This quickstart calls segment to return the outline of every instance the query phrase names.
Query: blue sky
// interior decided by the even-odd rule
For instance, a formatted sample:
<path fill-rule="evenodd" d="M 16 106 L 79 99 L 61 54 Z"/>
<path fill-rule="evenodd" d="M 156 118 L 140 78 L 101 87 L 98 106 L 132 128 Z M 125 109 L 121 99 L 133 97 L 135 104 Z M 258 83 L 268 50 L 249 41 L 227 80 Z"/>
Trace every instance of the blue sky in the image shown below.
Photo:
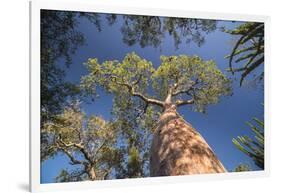
<path fill-rule="evenodd" d="M 98 32 L 95 26 L 83 18 L 79 20 L 78 30 L 84 34 L 86 39 L 86 45 L 80 47 L 72 57 L 73 62 L 68 70 L 66 79 L 73 82 L 79 83 L 81 76 L 87 74 L 87 70 L 83 64 L 89 58 L 98 58 L 100 62 L 107 60 L 122 60 L 128 52 L 135 52 L 142 57 L 150 61 L 157 67 L 160 63 L 160 55 L 178 55 L 182 54 L 193 55 L 197 55 L 206 60 L 214 60 L 218 66 L 227 76 L 233 80 L 233 96 L 222 98 L 218 104 L 209 106 L 206 114 L 191 111 L 189 107 L 183 106 L 179 110 L 183 117 L 197 129 L 205 139 L 228 170 L 233 170 L 239 163 L 247 163 L 254 169 L 258 169 L 253 163 L 251 159 L 245 155 L 234 146 L 231 139 L 239 135 L 251 135 L 250 130 L 245 123 L 253 117 L 263 118 L 263 108 L 262 104 L 264 99 L 263 89 L 259 88 L 245 87 L 239 87 L 239 76 L 234 76 L 226 72 L 228 65 L 228 59 L 223 58 L 230 53 L 233 46 L 233 37 L 226 33 L 220 31 L 219 29 L 205 36 L 205 43 L 200 47 L 193 43 L 188 44 L 184 43 L 180 44 L 179 49 L 175 49 L 174 41 L 167 33 L 160 48 L 147 47 L 141 48 L 138 44 L 131 46 L 124 44 L 122 40 L 122 34 L 120 30 L 122 23 L 121 17 L 113 26 L 109 26 L 102 20 L 102 31 Z M 67 157 L 61 154 L 42 163 L 41 166 L 41 183 L 47 183 L 54 182 L 54 178 L 57 176 L 61 169 L 70 169 L 74 166 L 69 165 Z M 112 96 L 104 93 L 100 92 L 100 97 L 93 103 L 83 103 L 83 110 L 88 114 L 93 114 L 100 115 L 107 120 L 111 119 Z M 228 28 L 234 28 L 238 23 L 226 21 L 219 21 L 218 25 Z"/>

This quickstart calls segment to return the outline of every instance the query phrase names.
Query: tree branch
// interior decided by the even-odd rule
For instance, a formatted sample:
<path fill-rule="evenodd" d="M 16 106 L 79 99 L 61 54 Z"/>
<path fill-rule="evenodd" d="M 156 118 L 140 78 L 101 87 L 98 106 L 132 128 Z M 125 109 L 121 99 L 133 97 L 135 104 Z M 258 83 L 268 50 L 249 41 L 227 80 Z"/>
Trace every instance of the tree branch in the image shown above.
<path fill-rule="evenodd" d="M 76 178 L 75 179 L 80 177 L 85 174 L 86 174 L 86 171 L 84 170 L 79 173 L 75 174 L 70 174 L 71 179 L 72 178 Z M 76 181 L 77 181 L 77 180 L 76 179 Z"/>
<path fill-rule="evenodd" d="M 136 96 L 142 99 L 144 102 L 156 105 L 163 107 L 164 106 L 164 102 L 160 101 L 156 99 L 154 99 L 147 97 L 143 94 L 135 91 L 133 86 L 127 83 L 123 82 L 118 82 L 117 79 L 119 77 L 113 76 L 111 76 L 112 81 L 113 81 L 117 84 L 123 86 L 125 86 L 129 91 L 132 96 Z"/>
<path fill-rule="evenodd" d="M 172 92 L 172 96 L 176 96 L 180 94 L 184 94 L 184 93 L 188 95 L 191 90 L 192 90 L 195 85 L 199 83 L 198 77 L 196 80 L 192 82 L 192 83 L 189 87 L 188 89 L 180 90 L 176 90 L 179 85 L 177 83 L 175 89 L 174 90 L 176 91 Z"/>
<path fill-rule="evenodd" d="M 67 148 L 68 147 L 74 147 L 78 149 L 79 149 L 79 150 L 83 155 L 85 158 L 86 159 L 90 162 L 92 161 L 92 160 L 90 156 L 84 147 L 85 146 L 80 145 L 82 144 L 72 143 L 68 143 L 70 144 L 65 143 L 59 136 L 59 141 L 63 146 Z"/>
<path fill-rule="evenodd" d="M 131 93 L 133 96 L 136 96 L 140 98 L 146 102 L 147 103 L 153 104 L 156 105 L 163 107 L 164 105 L 164 103 L 163 102 L 156 99 L 149 98 L 138 92 L 135 92 L 132 88 Z"/>
<path fill-rule="evenodd" d="M 71 152 L 66 149 L 67 148 L 61 147 L 61 145 L 57 143 L 56 144 L 57 148 L 64 152 L 69 158 L 71 162 L 70 164 L 73 165 L 81 164 L 84 165 L 85 163 L 85 162 L 77 160 L 78 159 L 75 159 Z"/>
<path fill-rule="evenodd" d="M 176 96 L 180 94 L 185 94 L 183 93 L 189 94 L 189 92 L 192 88 L 191 87 L 185 90 L 179 90 L 177 91 L 172 93 L 172 96 Z"/>
<path fill-rule="evenodd" d="M 105 180 L 111 171 L 112 169 L 112 167 L 111 167 L 105 171 L 103 175 L 102 180 Z"/>
<path fill-rule="evenodd" d="M 182 106 L 188 104 L 193 104 L 194 103 L 194 99 L 189 99 L 191 100 L 178 100 L 176 101 L 176 105 L 177 107 Z"/>
<path fill-rule="evenodd" d="M 104 146 L 106 143 L 106 141 L 104 140 L 99 147 L 98 147 L 93 155 L 94 162 L 95 161 L 97 160 L 95 159 L 94 159 L 98 153 Z"/>
<path fill-rule="evenodd" d="M 83 164 L 85 163 L 74 158 L 72 154 L 70 152 L 63 148 L 60 149 L 68 156 L 71 161 L 70 165 L 71 164 L 72 165 Z"/>
<path fill-rule="evenodd" d="M 141 75 L 139 75 L 138 79 L 133 82 L 132 85 L 137 85 L 140 81 L 142 77 L 142 73 Z"/>

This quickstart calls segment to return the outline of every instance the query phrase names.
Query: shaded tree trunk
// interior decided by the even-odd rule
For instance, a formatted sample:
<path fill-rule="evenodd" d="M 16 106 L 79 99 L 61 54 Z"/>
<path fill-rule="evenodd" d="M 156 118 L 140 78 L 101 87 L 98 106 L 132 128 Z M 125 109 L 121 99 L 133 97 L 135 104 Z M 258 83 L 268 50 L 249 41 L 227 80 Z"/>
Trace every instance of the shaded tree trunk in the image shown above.
<path fill-rule="evenodd" d="M 177 113 L 175 105 L 170 104 L 165 107 L 157 125 L 157 127 L 154 133 L 151 149 L 150 162 L 150 176 L 165 176 L 184 175 L 193 174 L 218 173 L 227 172 L 212 150 L 200 134 Z"/>
<path fill-rule="evenodd" d="M 94 166 L 90 166 L 92 165 L 88 166 L 87 170 L 89 177 L 89 179 L 93 181 L 97 179 L 97 178 Z"/>

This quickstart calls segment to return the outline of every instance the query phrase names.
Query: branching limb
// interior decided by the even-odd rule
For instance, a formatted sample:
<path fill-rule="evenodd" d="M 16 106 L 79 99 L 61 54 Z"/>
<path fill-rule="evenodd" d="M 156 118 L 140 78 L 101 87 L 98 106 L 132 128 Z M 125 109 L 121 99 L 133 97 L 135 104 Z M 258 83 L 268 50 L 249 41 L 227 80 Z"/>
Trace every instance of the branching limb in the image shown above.
<path fill-rule="evenodd" d="M 172 96 L 176 96 L 180 94 L 185 94 L 189 95 L 189 92 L 193 89 L 195 85 L 199 83 L 199 80 L 197 79 L 194 81 L 193 81 L 189 87 L 190 88 L 178 90 L 177 91 L 178 85 L 177 83 L 176 86 L 173 92 L 172 91 Z"/>
<path fill-rule="evenodd" d="M 184 90 L 179 90 L 175 92 L 172 93 L 172 96 L 176 96 L 180 94 L 187 94 L 188 95 L 191 89 L 192 91 L 192 88 L 191 88 Z"/>
<path fill-rule="evenodd" d="M 191 100 L 178 100 L 176 101 L 176 105 L 177 107 L 188 104 L 193 104 L 194 103 L 194 99 L 189 99 Z"/>
<path fill-rule="evenodd" d="M 100 145 L 95 151 L 95 152 L 92 157 L 93 157 L 93 158 L 96 162 L 95 158 L 96 156 L 99 152 L 104 146 L 106 143 L 105 139 Z"/>
<path fill-rule="evenodd" d="M 60 148 L 69 158 L 71 160 L 70 164 L 73 165 L 77 165 L 81 164 L 82 165 L 86 163 L 81 161 L 80 161 L 74 158 L 75 157 L 71 154 L 72 153 L 64 148 Z"/>
<path fill-rule="evenodd" d="M 79 164 L 83 165 L 87 163 L 86 162 L 78 160 L 75 158 L 74 157 L 70 151 L 68 150 L 67 149 L 67 148 L 61 146 L 61 144 L 57 143 L 56 144 L 57 148 L 62 151 L 67 155 L 71 162 L 70 163 L 71 165 L 75 165 Z"/>
<path fill-rule="evenodd" d="M 89 154 L 81 143 L 77 144 L 78 143 L 68 143 L 70 144 L 65 143 L 59 136 L 58 142 L 66 148 L 68 147 L 72 147 L 76 148 L 82 153 L 86 160 L 90 161 L 92 160 Z"/>
<path fill-rule="evenodd" d="M 156 105 L 163 107 L 164 106 L 164 102 L 160 101 L 156 99 L 149 98 L 138 92 L 135 92 L 133 88 L 131 91 L 131 94 L 134 96 L 136 96 L 142 99 L 144 102 Z"/>
<path fill-rule="evenodd" d="M 129 91 L 132 96 L 135 96 L 141 98 L 144 102 L 156 105 L 163 107 L 164 106 L 164 102 L 160 101 L 156 99 L 154 99 L 147 97 L 143 94 L 135 91 L 134 87 L 130 84 L 125 82 L 121 82 L 117 81 L 117 78 L 119 78 L 115 76 L 111 76 L 112 81 L 113 81 L 117 84 L 123 86 L 125 86 Z"/>

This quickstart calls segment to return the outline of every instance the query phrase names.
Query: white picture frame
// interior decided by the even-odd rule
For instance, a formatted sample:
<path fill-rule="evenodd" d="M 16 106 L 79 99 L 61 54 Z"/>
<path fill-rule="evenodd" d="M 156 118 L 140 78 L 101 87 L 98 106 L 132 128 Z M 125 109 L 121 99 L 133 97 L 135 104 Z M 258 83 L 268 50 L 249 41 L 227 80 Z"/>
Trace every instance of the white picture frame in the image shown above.
<path fill-rule="evenodd" d="M 127 6 L 111 6 L 94 3 L 88 3 L 69 1 L 34 1 L 30 2 L 30 192 L 40 192 L 58 190 L 67 190 L 91 188 L 94 189 L 106 187 L 110 187 L 113 188 L 123 186 L 145 185 L 149 184 L 176 183 L 195 181 L 203 181 L 233 179 L 247 178 L 264 177 L 269 175 L 270 171 L 270 146 L 269 141 L 270 137 L 269 100 L 270 81 L 269 77 L 270 67 L 270 57 L 269 52 L 270 46 L 269 33 L 270 18 L 266 16 L 252 15 L 245 15 L 225 13 L 217 13 L 197 12 L 185 10 L 169 10 L 149 8 L 142 8 Z M 136 179 L 108 180 L 104 181 L 59 183 L 47 184 L 40 184 L 40 9 L 61 10 L 95 12 L 108 13 L 141 15 L 182 17 L 207 19 L 226 20 L 248 21 L 261 22 L 265 22 L 265 89 L 264 87 L 265 101 L 264 107 L 265 111 L 265 152 L 265 171 L 258 171 L 238 173 L 233 173 L 211 174 L 186 176 L 166 177 L 159 177 Z"/>

